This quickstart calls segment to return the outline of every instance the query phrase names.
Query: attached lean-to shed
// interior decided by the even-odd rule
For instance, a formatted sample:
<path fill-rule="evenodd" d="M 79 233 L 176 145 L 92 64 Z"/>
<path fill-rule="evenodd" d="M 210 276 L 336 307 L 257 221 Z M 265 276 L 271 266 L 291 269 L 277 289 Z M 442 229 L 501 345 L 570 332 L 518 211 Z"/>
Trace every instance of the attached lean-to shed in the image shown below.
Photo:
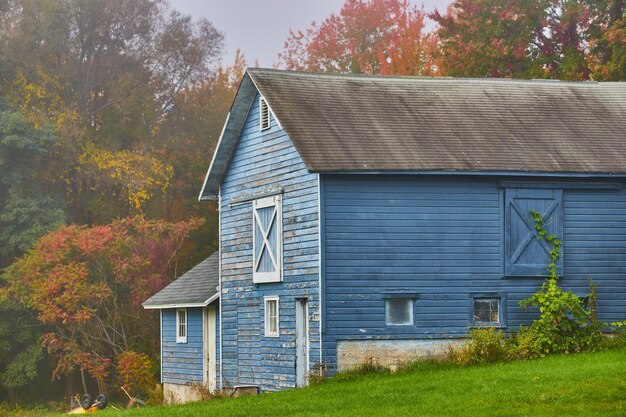
<path fill-rule="evenodd" d="M 165 399 L 169 402 L 186 402 L 199 399 L 198 388 L 202 386 L 214 390 L 218 389 L 219 355 L 220 348 L 218 323 L 219 305 L 219 253 L 216 252 L 157 293 L 143 303 L 145 309 L 160 309 L 161 333 L 161 381 L 163 385 Z"/>

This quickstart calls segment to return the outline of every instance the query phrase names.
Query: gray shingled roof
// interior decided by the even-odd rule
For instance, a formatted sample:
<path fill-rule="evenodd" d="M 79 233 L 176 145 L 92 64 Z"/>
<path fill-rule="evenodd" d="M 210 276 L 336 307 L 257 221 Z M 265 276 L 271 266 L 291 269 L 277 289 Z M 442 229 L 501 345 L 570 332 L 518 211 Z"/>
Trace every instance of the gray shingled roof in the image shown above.
<path fill-rule="evenodd" d="M 259 89 L 302 157 L 311 172 L 359 172 L 368 171 L 557 173 L 626 174 L 626 83 L 565 82 L 533 80 L 431 78 L 317 74 L 265 69 L 248 69 L 234 103 L 224 135 L 216 153 L 201 197 L 214 196 L 232 156 L 244 120 L 253 97 L 252 85 Z"/>
<path fill-rule="evenodd" d="M 219 253 L 215 252 L 211 256 L 200 263 L 151 297 L 142 304 L 144 308 L 151 309 L 169 307 L 198 307 L 206 305 L 208 301 L 217 296 L 218 292 L 219 278 Z"/>
<path fill-rule="evenodd" d="M 350 76 L 327 75 L 251 69 L 250 75 L 299 151 L 307 166 L 311 171 L 410 170 L 556 172 L 626 172 L 626 83 L 581 83 L 548 81 Z"/>

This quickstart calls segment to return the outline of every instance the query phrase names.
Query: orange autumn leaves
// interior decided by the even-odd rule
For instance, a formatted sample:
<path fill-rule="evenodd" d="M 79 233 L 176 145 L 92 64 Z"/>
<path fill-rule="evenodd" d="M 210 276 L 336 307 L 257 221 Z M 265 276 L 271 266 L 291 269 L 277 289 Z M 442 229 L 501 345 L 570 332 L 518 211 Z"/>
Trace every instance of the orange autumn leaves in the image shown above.
<path fill-rule="evenodd" d="M 371 1 L 347 0 L 338 15 L 333 14 L 320 24 L 313 23 L 310 28 L 303 31 L 290 31 L 290 35 L 285 44 L 284 52 L 279 55 L 279 63 L 288 69 L 309 71 L 378 74 L 429 75 L 434 72 L 433 51 L 436 45 L 436 38 L 431 34 L 425 33 L 425 12 L 406 1 L 392 0 L 375 0 Z"/>
<path fill-rule="evenodd" d="M 304 31 L 291 31 L 279 59 L 279 65 L 288 69 L 305 71 L 394 75 L 433 75 L 473 77 L 546 78 L 569 80 L 626 80 L 626 9 L 624 0 L 453 0 L 445 12 L 434 11 L 427 13 L 404 0 L 346 0 L 339 14 L 333 14 L 319 24 L 314 23 Z M 425 23 L 428 17 L 435 23 L 430 30 Z"/>
<path fill-rule="evenodd" d="M 27 308 L 35 313 L 39 321 L 50 330 L 43 337 L 43 344 L 58 358 L 57 376 L 77 367 L 84 369 L 95 378 L 103 378 L 108 372 L 108 368 L 118 355 L 133 349 L 135 338 L 149 338 L 151 329 L 141 324 L 140 303 L 166 284 L 165 280 L 173 267 L 170 263 L 184 239 L 203 222 L 197 219 L 175 223 L 137 217 L 117 220 L 109 225 L 89 227 L 83 226 L 66 226 L 45 236 L 23 257 L 7 268 L 4 275 L 5 285 L 0 291 L 0 295 L 4 300 Z"/>

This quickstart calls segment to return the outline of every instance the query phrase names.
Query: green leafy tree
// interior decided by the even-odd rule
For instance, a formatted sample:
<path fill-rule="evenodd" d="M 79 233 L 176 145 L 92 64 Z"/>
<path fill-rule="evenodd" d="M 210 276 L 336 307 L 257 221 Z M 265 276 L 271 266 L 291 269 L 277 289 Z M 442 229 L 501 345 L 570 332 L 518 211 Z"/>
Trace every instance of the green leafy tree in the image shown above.
<path fill-rule="evenodd" d="M 64 223 L 65 215 L 62 202 L 55 198 L 47 172 L 50 151 L 57 138 L 49 128 L 39 129 L 33 126 L 24 115 L 4 101 L 0 101 L 0 269 L 9 264 L 15 257 L 20 256 L 27 250 L 42 236 Z M 19 400 L 19 394 L 37 382 L 42 365 L 43 353 L 40 343 L 41 329 L 28 313 L 22 310 L 13 308 L 0 301 L 0 384 L 8 393 L 8 398 L 12 401 Z"/>
<path fill-rule="evenodd" d="M 5 103 L 0 102 L 0 243 L 0 267 L 6 266 L 14 257 L 23 253 L 40 237 L 64 223 L 65 216 L 62 204 L 50 194 L 50 185 L 45 169 L 49 166 L 47 159 L 56 137 L 49 129 L 37 129 L 27 120 L 25 116 Z"/>
<path fill-rule="evenodd" d="M 540 51 L 535 41 L 537 33 L 541 30 L 546 1 L 524 0 L 456 0 L 449 7 L 445 15 L 436 10 L 429 16 L 439 24 L 437 32 L 439 40 L 438 58 L 437 62 L 440 73 L 445 75 L 471 77 L 513 77 L 526 78 L 541 77 L 543 72 L 537 61 Z"/>
<path fill-rule="evenodd" d="M 7 306 L 0 308 L 0 387 L 7 391 L 9 401 L 16 402 L 21 399 L 20 394 L 31 392 L 34 385 L 42 379 L 40 373 L 45 364 L 43 360 L 45 355 L 40 342 L 41 328 L 31 316 L 23 311 L 12 309 Z"/>
<path fill-rule="evenodd" d="M 445 75 L 479 77 L 552 78 L 570 80 L 587 80 L 591 74 L 589 45 L 594 18 L 594 10 L 586 0 L 455 0 L 444 15 L 436 11 L 430 15 L 439 25 L 437 32 L 440 41 L 438 65 L 441 73 Z"/>
<path fill-rule="evenodd" d="M 590 9 L 593 10 L 589 42 L 591 54 L 590 63 L 594 79 L 604 81 L 626 81 L 626 2 L 622 0 L 601 0 L 597 1 L 590 1 Z"/>

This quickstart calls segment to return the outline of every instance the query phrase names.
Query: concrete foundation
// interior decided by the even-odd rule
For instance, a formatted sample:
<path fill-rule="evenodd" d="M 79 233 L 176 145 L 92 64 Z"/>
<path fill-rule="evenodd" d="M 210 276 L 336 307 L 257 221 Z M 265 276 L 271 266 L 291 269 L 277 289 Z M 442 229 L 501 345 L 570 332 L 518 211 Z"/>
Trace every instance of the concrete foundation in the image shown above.
<path fill-rule="evenodd" d="M 450 345 L 457 345 L 463 341 L 451 339 L 442 339 L 438 340 L 356 340 L 338 341 L 337 348 L 337 365 L 339 371 L 348 370 L 367 362 L 372 362 L 389 368 L 393 370 L 400 364 L 421 359 L 436 358 L 441 358 L 445 357 Z"/>
<path fill-rule="evenodd" d="M 163 383 L 164 399 L 166 404 L 180 404 L 189 402 L 200 401 L 201 399 L 201 395 L 197 387 L 190 385 L 186 385 L 167 383 Z"/>

